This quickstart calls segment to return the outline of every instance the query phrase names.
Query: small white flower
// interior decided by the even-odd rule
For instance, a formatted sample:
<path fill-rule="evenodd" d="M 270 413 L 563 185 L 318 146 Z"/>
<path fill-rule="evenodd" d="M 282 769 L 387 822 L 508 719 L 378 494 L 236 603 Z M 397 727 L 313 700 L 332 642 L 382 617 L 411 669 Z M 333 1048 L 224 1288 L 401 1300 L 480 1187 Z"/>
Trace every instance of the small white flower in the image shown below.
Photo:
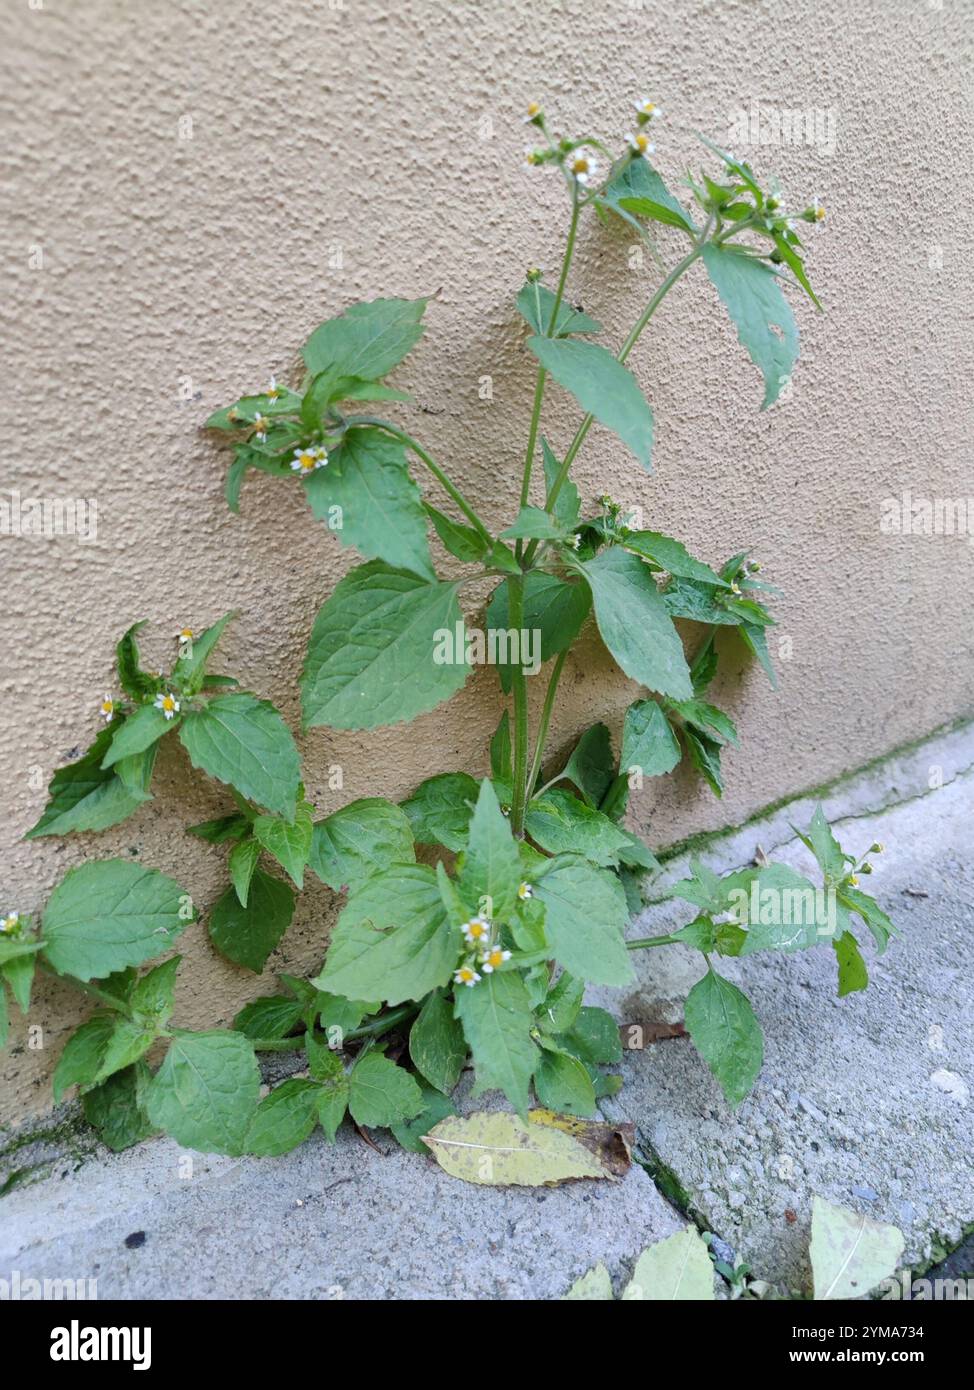
<path fill-rule="evenodd" d="M 255 432 L 255 436 L 258 441 L 262 443 L 266 442 L 269 425 L 269 418 L 261 412 L 257 412 L 252 423 Z"/>
<path fill-rule="evenodd" d="M 639 115 L 641 125 L 651 120 L 661 119 L 663 115 L 662 109 L 650 100 L 647 97 L 634 103 L 635 109 Z"/>
<path fill-rule="evenodd" d="M 324 446 L 318 446 L 314 449 L 315 461 L 315 469 L 326 466 L 329 460 L 328 453 Z"/>
<path fill-rule="evenodd" d="M 533 888 L 528 882 L 522 881 L 519 885 L 517 892 L 517 897 L 522 901 L 533 898 Z"/>
<path fill-rule="evenodd" d="M 176 713 L 180 711 L 180 703 L 170 692 L 160 692 L 156 697 L 154 703 L 154 707 L 161 711 L 167 721 L 172 719 Z"/>
<path fill-rule="evenodd" d="M 310 445 L 295 450 L 291 463 L 292 470 L 301 474 L 309 473 L 319 466 L 316 449 Z"/>
<path fill-rule="evenodd" d="M 570 541 L 571 548 L 577 551 L 580 547 L 581 543 L 581 537 L 579 533 L 575 533 L 572 537 Z"/>
<path fill-rule="evenodd" d="M 269 384 L 263 394 L 270 400 L 275 401 L 281 398 L 282 392 L 282 388 L 278 385 L 274 376 L 272 376 Z"/>
<path fill-rule="evenodd" d="M 472 966 L 465 964 L 458 969 L 454 974 L 454 984 L 472 987 L 481 980 L 481 976 Z"/>
<path fill-rule="evenodd" d="M 176 638 L 180 643 L 191 642 L 193 641 L 194 635 L 192 629 L 183 626 L 176 634 Z"/>
<path fill-rule="evenodd" d="M 598 164 L 596 159 L 584 149 L 578 149 L 568 156 L 566 163 L 567 170 L 575 179 L 578 184 L 584 186 L 597 176 Z"/>
<path fill-rule="evenodd" d="M 656 147 L 655 143 L 651 142 L 646 134 L 640 131 L 629 134 L 627 138 L 629 146 L 635 153 L 647 157 L 655 153 Z"/>
<path fill-rule="evenodd" d="M 470 943 L 483 945 L 488 939 L 490 932 L 490 923 L 488 919 L 478 914 L 470 919 L 462 925 L 461 929 L 466 940 Z"/>
<path fill-rule="evenodd" d="M 733 581 L 730 586 L 732 591 L 735 595 L 740 595 L 742 591 L 740 585 L 735 581 Z"/>
<path fill-rule="evenodd" d="M 491 973 L 502 964 L 511 958 L 511 952 L 508 950 L 503 950 L 495 947 L 491 950 L 483 954 L 480 959 L 482 972 L 486 974 Z"/>
<path fill-rule="evenodd" d="M 16 912 L 10 912 L 0 918 L 0 931 L 7 934 L 12 934 L 20 927 L 21 921 L 20 914 Z"/>
<path fill-rule="evenodd" d="M 542 152 L 538 150 L 532 145 L 525 146 L 524 157 L 524 161 L 527 166 L 533 167 L 543 163 Z"/>
<path fill-rule="evenodd" d="M 826 215 L 826 209 L 817 196 L 813 200 L 811 206 L 816 221 L 822 221 Z"/>
<path fill-rule="evenodd" d="M 524 123 L 529 124 L 536 124 L 539 116 L 542 116 L 542 109 L 539 103 L 533 101 L 528 104 L 526 109 L 526 113 L 523 119 Z"/>
<path fill-rule="evenodd" d="M 106 722 L 110 722 L 115 714 L 115 702 L 112 696 L 107 692 L 99 706 L 99 714 Z"/>

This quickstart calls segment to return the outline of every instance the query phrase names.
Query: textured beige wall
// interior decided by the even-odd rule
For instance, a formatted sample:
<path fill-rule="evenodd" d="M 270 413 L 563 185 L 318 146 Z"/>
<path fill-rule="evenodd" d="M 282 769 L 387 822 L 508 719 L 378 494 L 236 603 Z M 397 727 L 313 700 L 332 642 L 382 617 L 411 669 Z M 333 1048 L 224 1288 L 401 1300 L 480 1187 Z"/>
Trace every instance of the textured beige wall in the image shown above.
<path fill-rule="evenodd" d="M 97 499 L 97 543 L 0 536 L 3 576 L 2 736 L 4 903 L 33 911 L 68 867 L 92 856 L 131 855 L 176 875 L 204 905 L 225 883 L 224 853 L 183 835 L 183 824 L 221 811 L 227 800 L 171 745 L 161 754 L 154 804 L 103 836 L 20 843 L 41 808 L 49 773 L 92 737 L 117 635 L 137 617 L 150 619 L 149 656 L 168 663 L 177 626 L 202 627 L 231 605 L 243 614 L 225 643 L 226 665 L 298 723 L 296 678 L 314 611 L 355 558 L 313 522 L 295 486 L 248 478 L 239 519 L 222 502 L 226 457 L 198 428 L 210 410 L 275 374 L 291 380 L 309 328 L 361 297 L 433 294 L 427 337 L 397 376 L 419 402 L 402 418 L 450 466 L 490 521 L 510 519 L 534 377 L 511 300 L 530 262 L 555 268 L 567 215 L 558 178 L 522 169 L 524 103 L 541 98 L 566 132 L 625 133 L 634 96 L 649 92 L 667 108 L 656 162 L 672 183 L 700 155 L 695 128 L 723 142 L 736 109 L 818 107 L 835 118 L 835 147 L 741 149 L 797 196 L 818 194 L 830 209 L 825 228 L 811 232 L 810 267 L 830 313 L 822 319 L 798 302 L 803 349 L 791 400 L 759 415 L 761 387 L 700 267 L 671 298 L 631 361 L 657 412 L 656 476 L 646 477 L 608 434 L 593 430 L 576 469 L 586 499 L 606 488 L 713 561 L 751 545 L 784 591 L 779 632 L 793 640 L 777 696 L 735 650 L 726 662 L 721 696 L 740 724 L 744 746 L 726 757 L 728 791 L 722 804 L 683 772 L 640 797 L 633 820 L 657 844 L 739 819 L 770 800 L 836 774 L 971 708 L 971 551 L 958 537 L 883 537 L 879 502 L 906 485 L 922 496 L 963 496 L 971 487 L 971 4 L 953 0 L 809 0 L 730 3 L 356 0 L 256 4 L 208 0 L 11 0 L 2 10 L 6 257 L 15 284 L 4 296 L 3 491 Z M 310 793 L 322 813 L 362 794 L 404 795 L 422 776 L 457 766 L 481 773 L 499 702 L 493 678 L 481 671 L 454 701 L 414 724 L 365 735 L 316 730 L 301 741 Z M 571 288 L 618 341 L 660 277 L 652 263 L 630 267 L 631 234 L 586 227 Z M 0 1119 L 47 1107 L 49 1065 L 78 1014 L 72 992 L 43 990 L 34 1017 L 47 1028 L 45 1051 L 29 1052 L 19 1017 L 4 1062 Z M 599 716 L 616 728 L 634 691 L 587 639 L 570 665 L 553 731 L 561 744 Z M 214 957 L 199 926 L 187 932 L 178 1021 L 224 1023 L 261 985 Z M 309 889 L 274 966 L 297 971 L 319 962 L 335 899 L 320 884 Z M 563 448 L 576 417 L 564 393 L 551 388 L 548 430 Z M 345 790 L 328 791 L 327 767 L 342 764 Z M 675 259 L 680 235 L 662 232 L 664 257 Z M 493 377 L 493 400 L 478 397 L 482 376 Z"/>

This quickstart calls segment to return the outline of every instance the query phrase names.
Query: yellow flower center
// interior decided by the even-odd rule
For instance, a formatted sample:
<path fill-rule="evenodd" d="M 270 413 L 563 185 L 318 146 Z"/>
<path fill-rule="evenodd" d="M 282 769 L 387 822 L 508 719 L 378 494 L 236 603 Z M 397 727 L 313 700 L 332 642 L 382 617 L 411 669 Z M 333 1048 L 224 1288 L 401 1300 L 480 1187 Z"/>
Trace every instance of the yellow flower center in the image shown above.
<path fill-rule="evenodd" d="M 820 221 L 824 219 L 826 214 L 823 206 L 820 205 L 816 207 L 815 213 L 816 219 Z"/>
<path fill-rule="evenodd" d="M 175 701 L 173 697 L 169 695 L 163 696 L 162 705 L 162 709 L 167 712 L 171 712 L 174 711 L 175 705 Z"/>
<path fill-rule="evenodd" d="M 460 968 L 459 975 L 461 981 L 465 983 L 473 979 L 474 975 L 473 970 L 467 967 Z"/>
<path fill-rule="evenodd" d="M 488 954 L 487 963 L 494 968 L 499 967 L 503 962 L 503 952 L 499 949 L 495 949 Z"/>
<path fill-rule="evenodd" d="M 527 113 L 529 117 L 535 117 L 540 111 L 540 104 L 536 102 L 530 102 L 527 108 Z"/>
<path fill-rule="evenodd" d="M 635 144 L 640 151 L 645 153 L 649 143 L 648 138 L 643 134 L 641 133 L 636 135 L 635 140 Z"/>
<path fill-rule="evenodd" d="M 572 171 L 576 174 L 586 174 L 589 170 L 589 160 L 584 156 L 576 156 L 572 162 Z"/>
<path fill-rule="evenodd" d="M 112 712 L 115 703 L 111 700 L 106 700 L 102 702 L 101 708 L 103 712 L 108 713 Z"/>
<path fill-rule="evenodd" d="M 304 453 L 299 456 L 298 462 L 302 470 L 308 471 L 314 468 L 315 460 L 314 454 L 310 453 Z"/>
<path fill-rule="evenodd" d="M 479 923 L 471 923 L 469 926 L 468 933 L 471 938 L 478 939 L 485 935 L 485 928 L 483 924 Z"/>

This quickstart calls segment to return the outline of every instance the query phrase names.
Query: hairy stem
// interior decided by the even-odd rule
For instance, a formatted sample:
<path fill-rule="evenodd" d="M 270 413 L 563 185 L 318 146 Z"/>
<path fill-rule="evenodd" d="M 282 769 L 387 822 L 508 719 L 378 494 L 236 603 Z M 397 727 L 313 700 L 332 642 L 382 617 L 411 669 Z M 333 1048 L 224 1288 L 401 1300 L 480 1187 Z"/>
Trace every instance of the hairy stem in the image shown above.
<path fill-rule="evenodd" d="M 514 834 L 519 837 L 523 834 L 523 829 L 527 787 L 528 725 L 527 690 L 523 667 L 518 661 L 513 668 L 514 720 L 513 757 L 513 785 L 511 815 L 511 824 Z M 509 600 L 509 627 L 519 634 L 523 626 L 523 577 L 512 577 L 507 580 Z"/>
<path fill-rule="evenodd" d="M 376 1038 L 393 1029 L 403 1022 L 407 1021 L 419 1012 L 420 1004 L 410 1003 L 391 1010 L 379 1018 L 345 1033 L 343 1041 L 348 1042 L 363 1038 Z M 306 1033 L 279 1039 L 263 1039 L 251 1040 L 255 1051 L 264 1052 L 280 1052 L 302 1049 L 305 1045 Z M 315 1030 L 314 1034 L 323 1044 L 328 1045 L 328 1039 L 326 1033 Z"/>

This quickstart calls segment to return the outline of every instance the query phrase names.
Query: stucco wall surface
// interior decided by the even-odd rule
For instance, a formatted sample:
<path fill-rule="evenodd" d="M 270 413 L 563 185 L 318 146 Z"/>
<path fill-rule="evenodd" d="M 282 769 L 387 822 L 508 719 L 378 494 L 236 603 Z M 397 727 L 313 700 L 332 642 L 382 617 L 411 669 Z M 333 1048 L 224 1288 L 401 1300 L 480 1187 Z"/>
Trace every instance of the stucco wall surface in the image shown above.
<path fill-rule="evenodd" d="M 822 138 L 811 145 L 734 145 L 797 199 L 819 195 L 829 217 L 809 234 L 809 266 L 828 314 L 795 300 L 803 351 L 789 399 L 760 414 L 761 385 L 700 266 L 673 293 L 630 361 L 658 416 L 653 477 L 646 476 L 609 433 L 594 429 L 574 470 L 587 503 L 605 489 L 713 563 L 748 545 L 781 587 L 779 693 L 732 647 L 716 695 L 740 724 L 742 747 L 724 757 L 728 789 L 721 803 L 686 771 L 643 790 L 631 819 L 656 845 L 740 819 L 774 798 L 829 778 L 972 708 L 971 591 L 974 554 L 968 537 L 881 534 L 881 501 L 909 487 L 917 498 L 965 497 L 971 485 L 972 124 L 971 3 L 912 0 L 709 0 L 705 3 L 356 0 L 259 4 L 194 0 L 27 0 L 2 6 L 5 261 L 12 283 L 0 302 L 5 349 L 1 494 L 97 499 L 97 540 L 2 535 L 2 905 L 36 911 L 68 867 L 92 856 L 129 855 L 174 874 L 204 906 L 224 888 L 225 852 L 185 836 L 182 827 L 227 807 L 220 788 L 191 771 L 179 746 L 163 747 L 150 806 L 105 835 L 23 843 L 53 769 L 91 740 L 119 634 L 144 617 L 149 662 L 170 663 L 179 626 L 203 627 L 231 606 L 242 614 L 224 642 L 225 666 L 299 724 L 296 680 L 315 610 L 357 558 L 311 519 L 296 486 L 252 474 L 235 518 L 221 497 L 227 455 L 199 430 L 209 411 L 276 376 L 297 382 L 299 346 L 314 324 L 364 297 L 432 294 L 426 337 L 395 377 L 418 401 L 400 413 L 497 527 L 511 520 L 535 375 L 512 299 L 532 262 L 556 272 L 568 211 L 557 176 L 523 168 L 525 102 L 542 100 L 560 132 L 597 133 L 620 146 L 640 94 L 665 107 L 655 162 L 671 185 L 702 157 L 696 129 L 726 145 L 741 111 L 817 110 Z M 358 735 L 318 729 L 299 739 L 309 792 L 321 815 L 362 794 L 405 795 L 422 776 L 457 767 L 481 774 L 500 703 L 492 673 L 480 669 L 454 701 L 409 725 Z M 662 275 L 624 227 L 605 228 L 584 226 L 570 289 L 618 344 Z M 31 1051 L 19 1016 L 2 1063 L 1 1121 L 49 1106 L 49 1068 L 82 1010 L 68 988 L 44 986 L 32 1019 L 45 1027 L 45 1048 Z M 191 1026 L 223 1023 L 265 984 L 217 959 L 199 926 L 185 935 L 177 1021 Z M 588 636 L 568 666 L 553 736 L 561 747 L 597 717 L 616 730 L 635 691 Z M 319 963 L 336 899 L 313 882 L 271 967 L 297 971 Z M 578 417 L 566 393 L 551 387 L 545 428 L 560 449 Z M 677 231 L 658 238 L 667 265 L 683 252 Z M 332 766 L 343 768 L 342 790 L 327 785 Z"/>

